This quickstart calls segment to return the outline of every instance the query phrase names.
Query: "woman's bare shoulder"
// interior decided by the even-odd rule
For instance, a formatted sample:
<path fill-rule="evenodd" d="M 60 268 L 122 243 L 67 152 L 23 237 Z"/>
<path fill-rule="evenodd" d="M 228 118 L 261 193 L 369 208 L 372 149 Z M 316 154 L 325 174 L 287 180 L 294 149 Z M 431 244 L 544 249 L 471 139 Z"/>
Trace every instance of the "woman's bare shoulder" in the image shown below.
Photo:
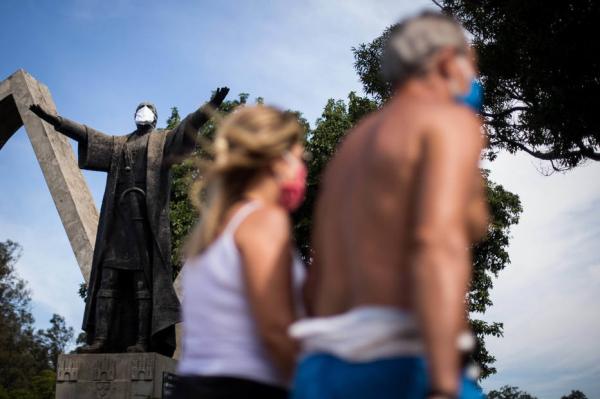
<path fill-rule="evenodd" d="M 262 205 L 252 212 L 240 225 L 235 235 L 236 241 L 240 246 L 253 245 L 260 241 L 267 241 L 273 244 L 282 243 L 289 241 L 290 235 L 291 223 L 289 215 L 286 210 L 276 205 Z"/>

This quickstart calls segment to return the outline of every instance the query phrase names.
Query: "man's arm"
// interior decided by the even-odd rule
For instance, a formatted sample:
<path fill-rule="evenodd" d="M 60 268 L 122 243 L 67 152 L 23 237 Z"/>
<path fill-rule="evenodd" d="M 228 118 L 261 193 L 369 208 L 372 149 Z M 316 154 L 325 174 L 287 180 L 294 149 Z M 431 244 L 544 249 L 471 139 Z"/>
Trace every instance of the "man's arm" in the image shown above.
<path fill-rule="evenodd" d="M 219 108 L 229 91 L 230 90 L 226 87 L 216 89 L 210 100 L 194 112 L 190 114 L 176 127 L 171 130 L 168 134 L 165 145 L 165 154 L 177 157 L 185 156 L 193 151 L 197 143 L 197 135 L 199 130 L 211 117 L 213 112 Z M 170 162 L 176 162 L 180 159 L 171 159 Z"/>
<path fill-rule="evenodd" d="M 472 192 L 473 174 L 477 169 L 482 143 L 478 122 L 472 115 L 460 112 L 452 112 L 442 117 L 444 121 L 423 135 L 422 160 L 417 179 L 420 185 L 417 191 L 414 233 L 414 256 L 412 267 L 415 306 L 426 346 L 432 390 L 439 392 L 456 393 L 458 389 L 460 360 L 457 345 L 458 334 L 464 326 L 465 298 L 471 271 L 471 258 L 468 250 L 469 240 L 466 223 L 468 201 Z"/>
<path fill-rule="evenodd" d="M 486 193 L 486 185 L 480 170 L 477 170 L 473 180 L 473 193 L 468 206 L 468 214 L 467 218 L 469 237 L 472 242 L 476 242 L 483 238 L 487 234 L 489 221 L 489 208 Z"/>
<path fill-rule="evenodd" d="M 30 110 L 44 121 L 54 126 L 55 130 L 83 144 L 87 139 L 87 131 L 85 126 L 53 113 L 46 111 L 43 107 L 38 104 L 34 104 L 30 106 Z"/>

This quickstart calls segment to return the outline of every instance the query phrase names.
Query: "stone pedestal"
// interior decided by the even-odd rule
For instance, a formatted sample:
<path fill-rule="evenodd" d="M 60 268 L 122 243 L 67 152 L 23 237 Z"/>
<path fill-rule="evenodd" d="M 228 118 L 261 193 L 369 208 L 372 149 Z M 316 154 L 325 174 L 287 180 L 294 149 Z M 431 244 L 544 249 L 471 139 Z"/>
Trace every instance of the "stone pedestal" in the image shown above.
<path fill-rule="evenodd" d="M 56 394 L 56 399 L 98 399 L 163 398 L 164 389 L 176 371 L 176 360 L 154 353 L 119 353 L 117 354 L 64 354 L 59 356 L 57 373 Z"/>

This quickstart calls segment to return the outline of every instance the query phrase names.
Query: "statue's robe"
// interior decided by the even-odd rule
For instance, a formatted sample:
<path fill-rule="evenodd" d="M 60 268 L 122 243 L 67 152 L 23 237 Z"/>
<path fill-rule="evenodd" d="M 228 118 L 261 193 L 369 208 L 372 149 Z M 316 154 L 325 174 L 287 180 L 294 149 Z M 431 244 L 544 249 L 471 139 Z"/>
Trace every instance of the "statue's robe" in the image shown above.
<path fill-rule="evenodd" d="M 197 123 L 189 122 L 198 120 L 197 115 L 191 114 L 172 130 L 152 130 L 147 141 L 146 184 L 146 211 L 153 239 L 151 252 L 152 312 L 150 350 L 170 357 L 175 349 L 175 324 L 180 321 L 179 302 L 173 287 L 172 266 L 170 260 L 171 242 L 169 216 L 169 204 L 171 181 L 170 165 L 193 151 L 198 130 Z M 107 135 L 84 125 L 78 125 L 85 130 L 86 140 L 81 141 L 78 146 L 79 168 L 108 173 L 104 195 L 101 208 L 82 329 L 87 332 L 87 340 L 90 344 L 94 338 L 96 309 L 96 295 L 100 285 L 103 258 L 112 224 L 117 217 L 115 192 L 117 188 L 117 183 L 121 178 L 124 146 L 129 135 L 119 136 Z M 119 294 L 118 303 L 109 333 L 109 348 L 117 352 L 124 351 L 127 345 L 135 343 L 136 309 L 133 286 L 123 286 Z"/>

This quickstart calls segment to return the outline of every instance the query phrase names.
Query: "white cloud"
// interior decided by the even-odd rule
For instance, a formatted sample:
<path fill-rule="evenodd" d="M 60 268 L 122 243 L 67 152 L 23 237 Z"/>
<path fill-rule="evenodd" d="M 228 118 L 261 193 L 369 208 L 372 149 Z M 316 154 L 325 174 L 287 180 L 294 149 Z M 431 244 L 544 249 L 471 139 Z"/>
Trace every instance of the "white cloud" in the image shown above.
<path fill-rule="evenodd" d="M 524 210 L 520 224 L 513 229 L 513 237 L 509 251 L 512 262 L 496 281 L 492 296 L 494 303 L 485 318 L 505 322 L 505 338 L 488 340 L 488 347 L 498 360 L 496 366 L 500 372 L 483 383 L 486 388 L 496 388 L 503 384 L 515 385 L 543 398 L 559 397 L 572 389 L 581 389 L 592 397 L 600 393 L 600 386 L 590 379 L 589 371 L 595 368 L 600 355 L 600 302 L 596 295 L 600 285 L 598 267 L 600 260 L 597 246 L 600 241 L 600 229 L 597 224 L 600 217 L 600 185 L 596 184 L 600 170 L 600 165 L 592 163 L 565 174 L 542 176 L 536 169 L 537 162 L 524 155 L 511 156 L 504 153 L 498 160 L 490 165 L 493 179 L 521 197 Z"/>

